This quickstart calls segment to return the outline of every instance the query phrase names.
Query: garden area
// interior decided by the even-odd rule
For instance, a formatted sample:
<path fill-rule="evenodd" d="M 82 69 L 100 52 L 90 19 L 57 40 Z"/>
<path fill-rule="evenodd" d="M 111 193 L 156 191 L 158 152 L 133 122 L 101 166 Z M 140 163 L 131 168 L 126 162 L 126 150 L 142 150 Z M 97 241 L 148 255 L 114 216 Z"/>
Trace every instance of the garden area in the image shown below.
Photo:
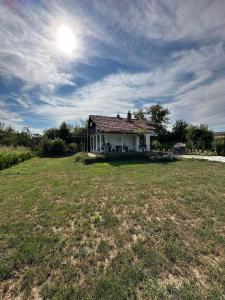
<path fill-rule="evenodd" d="M 82 162 L 75 162 L 74 156 L 58 158 L 36 157 L 0 172 L 0 298 L 9 299 L 82 299 L 223 299 L 225 295 L 225 169 L 222 163 L 188 160 L 157 162 L 125 161 L 97 163 L 85 166 Z"/>

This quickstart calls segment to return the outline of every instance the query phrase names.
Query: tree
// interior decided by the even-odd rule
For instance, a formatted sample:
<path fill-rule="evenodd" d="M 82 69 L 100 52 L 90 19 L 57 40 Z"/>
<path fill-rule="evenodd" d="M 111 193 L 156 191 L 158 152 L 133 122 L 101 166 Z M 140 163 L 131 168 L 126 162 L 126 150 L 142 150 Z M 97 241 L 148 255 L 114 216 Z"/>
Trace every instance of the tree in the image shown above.
<path fill-rule="evenodd" d="M 29 129 L 28 127 L 24 127 L 22 131 L 21 132 L 17 132 L 17 144 L 18 146 L 31 147 L 32 143 L 31 140 L 32 142 L 32 134 Z"/>
<path fill-rule="evenodd" d="M 210 130 L 209 129 L 207 124 L 200 124 L 199 126 L 189 125 L 187 128 L 187 147 L 192 150 L 211 150 L 213 146 L 214 136 L 213 132 Z"/>
<path fill-rule="evenodd" d="M 138 109 L 137 111 L 133 113 L 135 119 L 144 120 L 146 118 L 145 115 L 144 109 Z"/>
<path fill-rule="evenodd" d="M 172 130 L 174 142 L 186 142 L 186 138 L 188 123 L 186 121 L 182 120 L 177 120 L 173 126 Z"/>
<path fill-rule="evenodd" d="M 17 143 L 17 132 L 10 126 L 6 126 L 2 123 L 0 123 L 0 145 L 10 146 L 11 145 L 16 145 Z"/>
<path fill-rule="evenodd" d="M 158 133 L 162 133 L 165 132 L 166 127 L 169 121 L 169 116 L 170 112 L 169 110 L 158 103 L 159 104 L 153 105 L 146 109 L 146 113 L 147 119 L 148 119 L 152 122 L 156 123 L 157 125 L 157 131 Z"/>
<path fill-rule="evenodd" d="M 148 108 L 144 109 L 139 109 L 135 112 L 133 114 L 136 119 L 147 120 L 148 120 L 155 123 L 157 127 L 156 129 L 156 133 L 159 134 L 165 134 L 166 132 L 166 127 L 169 121 L 169 116 L 170 112 L 168 108 L 164 108 L 163 106 L 158 103 L 159 104 L 149 106 Z"/>
<path fill-rule="evenodd" d="M 72 141 L 71 127 L 67 124 L 64 122 L 60 125 L 59 130 L 59 138 L 63 140 L 67 143 L 71 143 Z"/>
<path fill-rule="evenodd" d="M 44 131 L 44 135 L 49 139 L 54 139 L 59 137 L 59 129 L 57 128 L 50 128 Z"/>

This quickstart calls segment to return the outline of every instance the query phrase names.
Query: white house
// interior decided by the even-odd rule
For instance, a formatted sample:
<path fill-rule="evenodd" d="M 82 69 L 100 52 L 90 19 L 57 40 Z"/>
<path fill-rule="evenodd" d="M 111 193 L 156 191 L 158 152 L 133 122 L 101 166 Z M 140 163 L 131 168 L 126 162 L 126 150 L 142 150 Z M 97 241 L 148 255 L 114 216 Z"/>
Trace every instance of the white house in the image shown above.
<path fill-rule="evenodd" d="M 118 115 L 115 117 L 110 117 L 95 115 L 90 115 L 89 118 L 89 131 L 88 129 L 90 139 L 89 143 L 90 147 L 90 151 L 95 152 L 100 152 L 104 153 L 109 152 L 133 152 L 150 151 L 150 142 L 151 136 L 155 136 L 155 125 L 147 120 L 132 119 L 130 111 L 128 113 L 127 118 L 122 118 Z"/>

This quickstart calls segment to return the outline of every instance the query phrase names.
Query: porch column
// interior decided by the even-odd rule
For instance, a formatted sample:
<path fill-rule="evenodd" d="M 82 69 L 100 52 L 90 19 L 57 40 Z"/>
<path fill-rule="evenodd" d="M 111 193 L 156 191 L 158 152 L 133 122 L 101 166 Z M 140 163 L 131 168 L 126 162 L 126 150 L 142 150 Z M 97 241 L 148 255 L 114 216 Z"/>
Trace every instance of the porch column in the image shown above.
<path fill-rule="evenodd" d="M 104 149 L 104 153 L 105 153 L 107 148 L 109 148 L 105 145 L 107 145 L 107 135 L 108 134 L 104 133 L 104 140 L 105 144 Z"/>
<path fill-rule="evenodd" d="M 123 146 L 124 142 L 124 135 L 122 133 L 121 140 L 122 152 L 124 152 Z"/>
<path fill-rule="evenodd" d="M 146 143 L 146 150 L 149 151 L 150 151 L 150 133 L 146 133 L 145 135 Z"/>
<path fill-rule="evenodd" d="M 98 135 L 97 132 L 95 137 L 96 141 L 96 147 L 95 151 L 98 151 L 98 137 L 97 139 Z"/>
<path fill-rule="evenodd" d="M 100 153 L 102 151 L 101 147 L 102 149 L 102 134 L 100 132 L 99 136 L 100 142 Z"/>
<path fill-rule="evenodd" d="M 138 135 L 136 135 L 136 151 L 139 152 L 140 151 L 139 147 L 140 141 L 140 139 Z"/>

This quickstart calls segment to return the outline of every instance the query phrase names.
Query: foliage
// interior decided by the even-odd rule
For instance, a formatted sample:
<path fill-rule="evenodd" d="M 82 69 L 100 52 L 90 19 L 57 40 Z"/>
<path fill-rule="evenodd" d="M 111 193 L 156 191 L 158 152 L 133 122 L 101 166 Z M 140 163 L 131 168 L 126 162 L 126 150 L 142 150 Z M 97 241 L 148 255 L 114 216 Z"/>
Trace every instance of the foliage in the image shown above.
<path fill-rule="evenodd" d="M 4 124 L 0 123 L 0 145 L 5 146 L 22 146 L 32 148 L 30 149 L 35 150 L 41 138 L 42 137 L 38 134 L 33 134 L 26 126 L 21 132 L 17 131 L 10 126 L 5 126 Z"/>
<path fill-rule="evenodd" d="M 164 132 L 169 121 L 169 116 L 170 112 L 168 108 L 164 108 L 163 106 L 158 103 L 159 104 L 153 105 L 146 109 L 147 120 L 148 119 L 156 124 L 157 124 L 157 133 L 160 134 Z"/>
<path fill-rule="evenodd" d="M 187 138 L 187 131 L 188 123 L 186 121 L 182 120 L 177 120 L 173 126 L 172 130 L 174 142 L 181 142 L 185 143 Z"/>
<path fill-rule="evenodd" d="M 72 140 L 71 126 L 70 126 L 64 122 L 60 125 L 59 130 L 59 138 L 63 140 L 64 142 L 68 144 L 72 142 L 73 138 Z"/>
<path fill-rule="evenodd" d="M 65 144 L 63 140 L 59 138 L 51 139 L 50 139 L 45 138 L 40 141 L 39 145 L 38 149 L 39 148 L 38 152 L 40 156 L 57 156 L 65 154 Z"/>
<path fill-rule="evenodd" d="M 187 139 L 187 148 L 192 150 L 211 150 L 213 146 L 214 135 L 212 131 L 210 130 L 209 129 L 207 124 L 200 124 L 199 126 L 195 125 L 189 125 L 187 128 L 186 141 Z"/>
<path fill-rule="evenodd" d="M 163 150 L 163 146 L 157 139 L 153 139 L 152 144 L 151 142 L 151 146 L 152 150 L 161 151 Z"/>
<path fill-rule="evenodd" d="M 74 143 L 69 144 L 66 148 L 66 152 L 72 154 L 74 154 L 78 152 L 79 150 L 78 144 Z"/>
<path fill-rule="evenodd" d="M 57 128 L 48 128 L 50 129 L 46 129 L 44 132 L 44 137 L 48 137 L 46 138 L 51 139 L 59 138 L 59 129 Z"/>
<path fill-rule="evenodd" d="M 222 140 L 217 140 L 215 143 L 215 148 L 218 155 L 220 155 L 225 156 L 225 138 L 224 140 L 220 139 Z"/>
<path fill-rule="evenodd" d="M 148 120 L 156 124 L 157 125 L 156 130 L 157 134 L 162 134 L 166 132 L 166 127 L 169 121 L 169 116 L 170 112 L 168 108 L 164 108 L 163 106 L 158 103 L 159 104 L 149 106 L 148 108 L 144 109 L 139 109 L 135 112 L 133 113 L 135 118 L 139 119 L 143 119 Z"/>
<path fill-rule="evenodd" d="M 144 109 L 140 109 L 135 112 L 133 112 L 134 118 L 141 120 L 147 119 L 146 118 Z"/>
<path fill-rule="evenodd" d="M 63 140 L 59 138 L 54 138 L 56 139 L 50 140 L 50 152 L 49 154 L 53 156 L 63 155 L 65 152 L 65 144 Z"/>
<path fill-rule="evenodd" d="M 64 141 L 68 153 L 74 153 L 81 149 L 81 145 L 85 143 L 87 146 L 87 122 L 83 122 L 82 126 L 75 126 L 70 125 L 65 122 L 64 122 L 58 127 L 60 128 L 51 128 L 44 131 L 43 139 L 47 139 L 54 140 L 55 138 L 59 138 Z"/>
<path fill-rule="evenodd" d="M 162 132 L 162 130 L 159 134 L 157 138 L 160 144 L 161 144 L 164 151 L 168 151 L 173 149 L 174 143 L 174 137 L 173 133 L 172 133 L 169 131 L 165 130 L 165 131 Z"/>
<path fill-rule="evenodd" d="M 23 147 L 11 148 L 13 147 L 0 147 L 0 169 L 3 169 L 9 167 L 25 160 L 29 159 L 33 156 L 32 152 L 28 149 Z"/>
<path fill-rule="evenodd" d="M 146 148 L 146 142 L 145 137 L 146 131 L 143 129 L 139 129 L 139 130 L 135 132 L 138 134 L 140 141 L 140 147 L 142 151 L 143 153 Z"/>

